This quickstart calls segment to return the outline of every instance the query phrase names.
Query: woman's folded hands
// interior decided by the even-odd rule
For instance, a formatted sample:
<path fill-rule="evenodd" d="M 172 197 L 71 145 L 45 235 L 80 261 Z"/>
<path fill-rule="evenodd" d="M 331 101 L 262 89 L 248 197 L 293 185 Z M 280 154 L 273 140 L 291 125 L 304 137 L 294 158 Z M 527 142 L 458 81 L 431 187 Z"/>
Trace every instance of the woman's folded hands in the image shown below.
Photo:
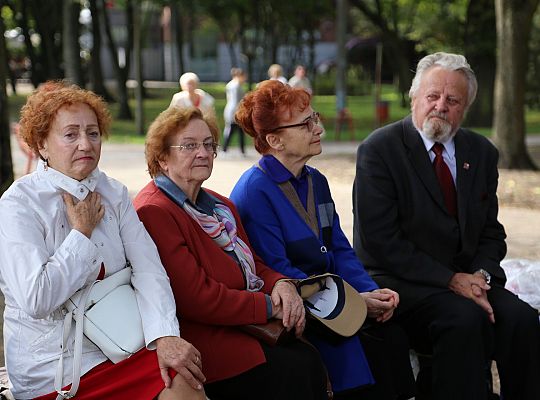
<path fill-rule="evenodd" d="M 302 298 L 298 294 L 296 287 L 291 281 L 278 281 L 275 285 L 271 293 L 272 307 L 272 318 L 282 319 L 284 325 L 289 331 L 294 328 L 297 337 L 301 336 L 304 330 L 306 321 L 305 316 L 305 310 Z"/>

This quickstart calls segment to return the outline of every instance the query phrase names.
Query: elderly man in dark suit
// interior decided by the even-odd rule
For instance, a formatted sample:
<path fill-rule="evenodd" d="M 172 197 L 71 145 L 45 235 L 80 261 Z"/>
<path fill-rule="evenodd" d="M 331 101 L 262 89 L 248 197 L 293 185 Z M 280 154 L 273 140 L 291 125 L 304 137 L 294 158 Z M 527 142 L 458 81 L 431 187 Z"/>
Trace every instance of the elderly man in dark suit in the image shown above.
<path fill-rule="evenodd" d="M 497 217 L 498 152 L 488 139 L 460 127 L 466 111 L 475 99 L 478 81 L 463 55 L 436 53 L 425 57 L 419 63 L 410 91 L 412 115 L 375 131 L 359 146 L 353 198 L 354 214 L 354 246 L 358 255 L 379 285 L 399 291 L 401 301 L 395 318 L 407 331 L 413 344 L 432 351 L 432 391 L 434 399 L 463 400 L 481 400 L 489 398 L 485 380 L 485 367 L 487 360 L 496 359 L 505 400 L 540 400 L 538 380 L 540 376 L 540 327 L 537 311 L 504 289 L 505 275 L 499 263 L 506 253 L 505 232 Z"/>

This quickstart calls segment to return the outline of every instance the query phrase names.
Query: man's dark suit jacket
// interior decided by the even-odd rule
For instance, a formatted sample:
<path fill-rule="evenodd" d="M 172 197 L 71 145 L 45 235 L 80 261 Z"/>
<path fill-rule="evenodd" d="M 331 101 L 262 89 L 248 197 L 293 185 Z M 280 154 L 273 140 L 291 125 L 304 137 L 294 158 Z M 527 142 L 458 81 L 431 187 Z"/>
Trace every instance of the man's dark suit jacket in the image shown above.
<path fill-rule="evenodd" d="M 505 275 L 499 263 L 506 254 L 504 227 L 497 221 L 498 203 L 496 193 L 498 178 L 497 164 L 498 152 L 488 139 L 465 129 L 459 129 L 454 140 L 456 152 L 458 220 L 447 212 L 440 187 L 427 151 L 410 117 L 374 131 L 358 148 L 356 176 L 353 194 L 354 220 L 354 247 L 359 257 L 380 286 L 392 288 L 400 294 L 401 301 L 398 310 L 403 312 L 425 297 L 448 289 L 448 283 L 455 272 L 473 273 L 482 267 L 492 275 L 492 284 L 504 285 Z"/>

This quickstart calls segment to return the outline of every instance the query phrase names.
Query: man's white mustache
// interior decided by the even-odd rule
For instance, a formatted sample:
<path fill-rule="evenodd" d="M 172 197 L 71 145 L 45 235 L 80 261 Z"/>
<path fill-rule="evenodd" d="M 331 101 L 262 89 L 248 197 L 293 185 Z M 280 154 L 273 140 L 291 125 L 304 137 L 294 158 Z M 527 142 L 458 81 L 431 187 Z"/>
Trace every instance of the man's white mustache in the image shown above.
<path fill-rule="evenodd" d="M 447 114 L 446 113 L 436 112 L 438 111 L 434 111 L 429 114 L 428 113 L 428 118 L 432 117 L 436 117 L 444 120 L 448 122 L 447 118 Z"/>

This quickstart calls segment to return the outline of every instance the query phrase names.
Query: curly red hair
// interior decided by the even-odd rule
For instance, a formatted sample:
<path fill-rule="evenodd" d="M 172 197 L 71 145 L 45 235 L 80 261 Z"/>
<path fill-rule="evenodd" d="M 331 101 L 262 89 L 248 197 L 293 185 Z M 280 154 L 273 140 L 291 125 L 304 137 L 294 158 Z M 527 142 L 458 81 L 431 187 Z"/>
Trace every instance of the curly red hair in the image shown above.
<path fill-rule="evenodd" d="M 96 115 L 99 128 L 102 137 L 107 137 L 111 119 L 106 102 L 96 94 L 90 91 L 80 88 L 79 86 L 62 81 L 48 81 L 35 90 L 27 99 L 26 104 L 21 108 L 19 132 L 22 138 L 35 153 L 40 156 L 39 150 L 43 142 L 48 135 L 55 117 L 60 108 L 80 103 L 86 104 L 93 110 Z"/>
<path fill-rule="evenodd" d="M 171 107 L 160 113 L 151 124 L 148 130 L 145 145 L 145 155 L 150 176 L 153 178 L 162 173 L 162 170 L 159 161 L 164 159 L 170 152 L 171 141 L 178 132 L 186 127 L 192 119 L 200 119 L 206 123 L 211 133 L 214 142 L 218 143 L 219 133 L 217 125 L 214 119 L 208 116 L 204 116 L 198 108 L 192 107 L 181 108 Z"/>
<path fill-rule="evenodd" d="M 297 111 L 302 112 L 309 106 L 311 98 L 310 94 L 302 88 L 294 88 L 275 80 L 262 81 L 254 91 L 248 93 L 241 102 L 235 115 L 236 123 L 242 127 L 243 131 L 254 138 L 254 144 L 257 151 L 262 154 L 266 154 L 270 147 L 266 140 L 266 134 L 276 131 L 276 127 L 287 123 L 292 117 L 293 111 Z"/>

